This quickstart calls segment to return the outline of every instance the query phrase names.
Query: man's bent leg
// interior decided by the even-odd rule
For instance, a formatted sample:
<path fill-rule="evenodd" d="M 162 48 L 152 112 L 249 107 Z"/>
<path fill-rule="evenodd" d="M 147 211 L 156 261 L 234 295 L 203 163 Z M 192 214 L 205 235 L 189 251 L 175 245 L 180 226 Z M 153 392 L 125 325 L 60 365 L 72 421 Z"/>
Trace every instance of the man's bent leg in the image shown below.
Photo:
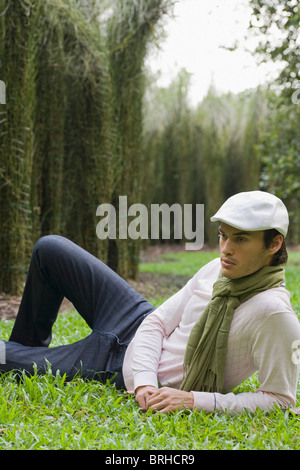
<path fill-rule="evenodd" d="M 52 326 L 57 317 L 60 305 L 64 297 L 68 298 L 90 327 L 95 330 L 111 334 L 117 337 L 119 343 L 129 343 L 143 318 L 155 308 L 147 302 L 118 275 L 98 259 L 69 240 L 59 236 L 47 236 L 40 239 L 34 247 L 26 283 L 18 315 L 11 335 L 10 340 L 29 346 L 48 346 L 51 340 L 51 332 Z"/>

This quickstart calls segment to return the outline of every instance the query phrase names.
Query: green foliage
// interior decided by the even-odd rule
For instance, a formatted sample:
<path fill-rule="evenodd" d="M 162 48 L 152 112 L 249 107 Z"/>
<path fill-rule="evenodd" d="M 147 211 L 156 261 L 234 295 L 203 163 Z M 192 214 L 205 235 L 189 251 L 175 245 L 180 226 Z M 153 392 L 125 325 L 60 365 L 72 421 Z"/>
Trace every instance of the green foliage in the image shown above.
<path fill-rule="evenodd" d="M 117 125 L 118 139 L 116 143 L 114 182 L 112 201 L 118 209 L 118 195 L 127 195 L 129 205 L 139 201 L 142 189 L 144 164 L 145 160 L 142 151 L 143 119 L 143 98 L 145 90 L 145 79 L 143 67 L 149 43 L 153 41 L 155 26 L 172 5 L 171 0 L 142 0 L 135 2 L 128 0 L 116 0 L 111 7 L 113 11 L 107 26 L 108 42 L 113 90 L 114 121 Z M 110 243 L 110 251 L 109 264 L 124 277 L 135 278 L 137 271 L 140 246 L 138 240 L 117 240 Z"/>
<path fill-rule="evenodd" d="M 7 84 L 7 104 L 0 109 L 0 262 L 0 290 L 11 294 L 19 293 L 22 287 L 33 243 L 41 235 L 59 233 L 68 237 L 106 262 L 124 277 L 135 277 L 138 266 L 140 244 L 138 240 L 98 240 L 95 231 L 97 205 L 110 202 L 117 208 L 119 195 L 127 195 L 129 203 L 205 204 L 205 241 L 211 245 L 215 244 L 214 234 L 210 229 L 209 218 L 226 198 L 236 192 L 260 187 L 282 196 L 291 214 L 291 242 L 299 244 L 299 141 L 298 137 L 299 107 L 258 90 L 248 91 L 236 96 L 231 94 L 220 96 L 212 88 L 195 110 L 188 104 L 189 74 L 182 70 L 167 89 L 146 85 L 144 63 L 149 46 L 161 35 L 162 20 L 172 7 L 173 0 L 108 1 L 52 0 L 45 2 L 38 0 L 0 0 L 0 78 Z M 285 60 L 287 65 L 280 80 L 290 92 L 298 85 L 299 51 L 297 47 L 299 8 L 295 1 L 253 0 L 252 4 L 256 25 L 265 36 L 262 51 L 273 60 Z M 281 43 L 272 44 L 268 36 L 274 25 L 282 31 Z"/>
<path fill-rule="evenodd" d="M 290 228 L 288 242 L 297 245 L 299 241 L 300 226 L 299 203 L 300 198 L 299 185 L 300 158 L 299 153 L 299 95 L 291 95 L 299 86 L 299 4 L 293 0 L 280 1 L 276 0 L 252 0 L 251 4 L 253 11 L 252 27 L 259 31 L 261 43 L 257 51 L 267 60 L 284 61 L 284 68 L 276 83 L 276 94 L 266 89 L 249 90 L 237 95 L 219 95 L 212 87 L 197 109 L 192 109 L 188 102 L 189 76 L 185 70 L 181 71 L 167 89 L 156 89 L 154 79 L 147 89 L 145 108 L 145 121 L 146 125 L 144 142 L 145 154 L 149 157 L 146 166 L 146 179 L 144 199 L 150 203 L 203 203 L 205 207 L 205 241 L 213 247 L 215 241 L 214 234 L 209 223 L 209 218 L 226 198 L 237 192 L 258 189 L 269 191 L 281 197 L 286 204 L 290 215 Z M 276 37 L 272 34 L 276 29 Z"/>
<path fill-rule="evenodd" d="M 78 8 L 78 2 L 74 0 L 41 2 L 37 0 L 16 1 L 13 6 L 10 1 L 0 0 L 2 42 L 0 47 L 1 77 L 7 85 L 8 97 L 1 122 L 1 142 L 0 147 L 1 171 L 0 198 L 1 242 L 0 255 L 1 263 L 0 290 L 11 293 L 19 293 L 22 287 L 33 243 L 39 236 L 51 233 L 60 233 L 70 237 L 96 254 L 100 253 L 105 260 L 105 250 L 96 241 L 94 230 L 95 209 L 103 196 L 110 197 L 111 113 L 111 89 L 106 52 L 98 24 Z"/>
<path fill-rule="evenodd" d="M 136 202 L 139 193 L 142 164 L 141 149 L 143 78 L 143 64 L 148 42 L 152 40 L 156 24 L 172 4 L 166 0 L 115 1 L 111 9 L 111 2 L 71 0 L 51 0 L 44 2 L 37 0 L 0 0 L 0 68 L 1 78 L 7 85 L 7 103 L 1 112 L 0 127 L 0 213 L 1 233 L 0 256 L 1 265 L 0 290 L 12 294 L 19 293 L 22 287 L 33 242 L 42 235 L 58 233 L 68 237 L 108 263 L 124 276 L 134 276 L 137 269 L 138 245 L 126 240 L 112 259 L 112 247 L 105 241 L 99 241 L 95 235 L 96 209 L 102 202 L 113 203 L 116 195 L 126 194 Z"/>
<path fill-rule="evenodd" d="M 149 86 L 145 108 L 145 136 L 144 140 L 145 152 L 149 158 L 147 165 L 144 199 L 150 202 L 174 204 L 175 203 L 205 204 L 205 241 L 210 245 L 215 246 L 215 235 L 209 220 L 226 198 L 237 192 L 258 188 L 261 167 L 260 156 L 255 150 L 260 138 L 260 130 L 265 117 L 265 94 L 259 90 L 249 91 L 237 95 L 229 94 L 219 96 L 212 87 L 206 96 L 196 109 L 192 109 L 188 102 L 189 76 L 183 69 L 167 89 L 156 88 L 153 83 Z"/>
<path fill-rule="evenodd" d="M 1 106 L 0 133 L 0 188 L 1 192 L 0 209 L 0 257 L 1 261 L 0 280 L 1 289 L 9 292 L 19 290 L 23 284 L 24 266 L 22 262 L 30 246 L 30 234 L 27 230 L 30 225 L 31 208 L 30 203 L 30 193 L 32 158 L 34 147 L 34 137 L 32 132 L 33 118 L 36 102 L 34 83 L 35 77 L 35 56 L 36 50 L 34 30 L 27 28 L 29 21 L 26 6 L 17 1 L 11 9 L 8 2 L 1 0 L 0 5 L 0 23 L 1 39 L 0 43 L 1 73 L 1 78 L 7 85 L 7 102 L 5 106 Z M 9 10 L 10 14 L 10 22 L 5 21 Z M 9 56 L 13 60 L 6 60 Z"/>
<path fill-rule="evenodd" d="M 263 126 L 261 134 L 261 138 L 257 146 L 257 152 L 262 162 L 262 169 L 260 177 L 260 185 L 262 189 L 269 191 L 277 195 L 284 200 L 288 208 L 290 217 L 290 229 L 287 241 L 296 245 L 299 243 L 300 217 L 299 203 L 300 199 L 300 184 L 299 180 L 300 164 L 300 147 L 299 128 L 300 110 L 299 105 L 294 104 L 284 97 L 278 97 L 270 92 L 268 103 L 269 110 L 267 114 L 267 118 Z"/>
<path fill-rule="evenodd" d="M 160 262 L 154 263 L 141 263 L 139 266 L 139 272 L 149 272 L 157 274 L 166 274 L 182 276 L 191 276 L 197 272 L 200 268 L 212 260 L 218 257 L 218 253 L 212 252 L 192 252 L 174 253 L 161 256 Z"/>
<path fill-rule="evenodd" d="M 269 92 L 267 104 L 268 110 L 262 130 L 262 135 L 257 147 L 258 155 L 262 162 L 261 185 L 262 189 L 275 193 L 285 201 L 290 213 L 291 226 L 288 240 L 294 244 L 299 244 L 300 217 L 299 206 L 300 195 L 299 174 L 300 167 L 299 112 L 299 92 L 300 88 L 299 71 L 300 56 L 299 47 L 299 32 L 300 14 L 299 3 L 295 0 L 251 0 L 250 4 L 253 11 L 253 20 L 250 28 L 258 32 L 261 41 L 255 53 L 265 61 L 275 61 L 280 64 L 281 70 L 275 82 L 270 84 L 270 89 L 275 88 L 277 94 Z"/>
<path fill-rule="evenodd" d="M 282 84 L 288 95 L 291 91 L 300 87 L 299 72 L 300 53 L 299 46 L 299 34 L 300 12 L 298 0 L 251 0 L 250 4 L 253 10 L 253 17 L 252 27 L 262 33 L 260 43 L 257 49 L 257 53 L 261 55 L 265 59 L 279 62 L 282 66 L 282 70 L 278 78 L 278 82 Z"/>

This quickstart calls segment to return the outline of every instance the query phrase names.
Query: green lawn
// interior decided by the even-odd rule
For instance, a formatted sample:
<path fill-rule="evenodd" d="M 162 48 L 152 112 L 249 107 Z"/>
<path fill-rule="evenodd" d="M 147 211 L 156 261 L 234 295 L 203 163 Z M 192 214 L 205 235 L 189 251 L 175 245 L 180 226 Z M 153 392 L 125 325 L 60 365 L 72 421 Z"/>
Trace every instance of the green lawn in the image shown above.
<path fill-rule="evenodd" d="M 61 376 L 53 377 L 50 370 L 47 376 L 24 377 L 20 382 L 11 373 L 0 376 L 0 449 L 54 449 L 95 449 L 128 450 L 147 449 L 151 450 L 244 449 L 300 449 L 300 418 L 282 410 L 270 413 L 264 413 L 259 410 L 254 414 L 246 414 L 233 417 L 218 413 L 208 414 L 201 412 L 182 412 L 171 415 L 141 413 L 133 397 L 117 391 L 109 384 L 103 386 L 96 382 L 85 382 L 79 378 L 67 383 Z M 151 270 L 151 272 L 183 276 L 192 276 L 195 271 L 209 260 L 217 256 L 216 253 L 190 253 L 164 256 L 164 262 L 150 265 L 141 264 L 141 271 Z M 60 316 L 55 325 L 52 345 L 67 343 L 82 338 L 90 331 L 76 312 L 72 311 Z M 300 314 L 300 253 L 291 253 L 287 272 L 287 286 L 292 292 L 292 302 L 297 314 Z M 12 321 L 0 321 L 0 337 L 7 339 L 12 327 Z M 257 378 L 253 376 L 239 387 L 239 391 L 250 391 Z M 162 299 L 150 299 L 160 304 Z"/>

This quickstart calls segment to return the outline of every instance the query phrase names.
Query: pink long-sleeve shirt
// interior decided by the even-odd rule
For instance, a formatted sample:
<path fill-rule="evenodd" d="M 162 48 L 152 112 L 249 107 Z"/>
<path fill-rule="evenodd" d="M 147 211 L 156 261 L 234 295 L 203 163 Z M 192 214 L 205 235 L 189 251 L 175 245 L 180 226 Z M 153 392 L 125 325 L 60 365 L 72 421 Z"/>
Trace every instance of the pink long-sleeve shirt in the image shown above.
<path fill-rule="evenodd" d="M 295 405 L 296 393 L 299 370 L 298 351 L 300 347 L 300 324 L 291 306 L 289 292 L 283 287 L 278 287 L 258 294 L 242 304 L 235 310 L 229 335 L 225 369 L 224 394 L 193 391 L 195 409 L 227 411 L 231 413 L 241 413 L 245 408 L 252 412 L 258 407 L 263 410 L 271 409 L 276 404 L 284 408 Z M 214 283 L 217 279 L 220 269 L 220 261 L 218 257 L 199 270 L 191 280 L 178 292 L 160 306 L 143 321 L 127 349 L 124 361 L 123 372 L 126 388 L 132 394 L 139 385 L 165 386 L 179 388 L 183 378 L 183 364 L 186 345 L 192 328 L 210 300 Z M 233 394 L 231 390 L 258 371 L 260 386 L 255 392 Z"/>

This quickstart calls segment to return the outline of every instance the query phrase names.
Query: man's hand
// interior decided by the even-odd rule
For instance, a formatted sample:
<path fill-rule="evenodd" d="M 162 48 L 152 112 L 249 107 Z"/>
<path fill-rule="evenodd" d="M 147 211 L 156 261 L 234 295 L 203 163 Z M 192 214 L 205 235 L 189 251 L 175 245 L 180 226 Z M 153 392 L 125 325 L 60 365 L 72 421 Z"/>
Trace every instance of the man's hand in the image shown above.
<path fill-rule="evenodd" d="M 135 398 L 138 403 L 140 407 L 143 411 L 147 411 L 148 407 L 148 401 L 153 391 L 158 390 L 157 388 L 153 386 L 148 385 L 146 386 L 142 386 L 138 387 L 135 391 Z"/>
<path fill-rule="evenodd" d="M 159 411 L 163 413 L 167 413 L 170 411 L 177 411 L 188 408 L 193 410 L 194 402 L 194 398 L 192 392 L 188 392 L 167 387 L 163 387 L 159 389 L 152 386 L 144 386 L 142 387 L 138 387 L 136 391 L 136 399 L 143 410 L 148 411 L 150 408 L 154 411 Z"/>

